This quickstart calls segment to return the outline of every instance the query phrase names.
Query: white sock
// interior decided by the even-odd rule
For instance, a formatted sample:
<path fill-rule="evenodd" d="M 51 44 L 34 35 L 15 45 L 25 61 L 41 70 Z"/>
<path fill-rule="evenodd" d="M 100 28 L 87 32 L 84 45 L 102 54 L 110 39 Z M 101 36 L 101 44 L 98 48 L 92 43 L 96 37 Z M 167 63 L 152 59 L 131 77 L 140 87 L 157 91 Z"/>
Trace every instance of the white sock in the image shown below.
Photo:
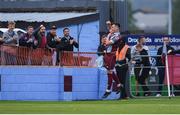
<path fill-rule="evenodd" d="M 111 92 L 111 90 L 106 89 L 106 92 Z"/>

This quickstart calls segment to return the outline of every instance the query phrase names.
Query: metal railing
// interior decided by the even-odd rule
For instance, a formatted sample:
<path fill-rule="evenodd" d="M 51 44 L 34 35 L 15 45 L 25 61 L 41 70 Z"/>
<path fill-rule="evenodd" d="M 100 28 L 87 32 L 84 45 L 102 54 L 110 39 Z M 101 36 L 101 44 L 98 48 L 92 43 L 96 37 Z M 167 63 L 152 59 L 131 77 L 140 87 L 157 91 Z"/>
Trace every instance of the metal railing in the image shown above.
<path fill-rule="evenodd" d="M 129 85 L 130 83 L 130 93 L 132 97 L 140 98 L 144 97 L 144 93 L 149 93 L 150 91 L 150 97 L 155 96 L 156 96 L 160 97 L 156 94 L 161 94 L 161 96 L 171 97 L 176 96 L 180 96 L 180 60 L 180 56 L 172 55 L 170 55 L 166 56 L 165 64 L 167 65 L 163 66 L 158 66 L 154 65 L 150 66 L 140 67 L 132 66 L 130 63 L 129 67 L 130 77 L 128 77 L 130 80 Z M 150 73 L 147 73 L 149 77 L 146 80 L 147 85 L 138 84 L 138 86 L 137 86 L 135 78 L 135 74 L 131 71 L 135 68 L 151 68 Z M 158 69 L 162 69 L 163 67 L 165 70 L 165 74 L 164 79 L 162 84 L 159 83 Z M 142 90 L 143 85 L 144 86 L 146 86 L 150 89 L 147 92 Z M 156 58 L 156 57 L 160 57 L 162 55 L 158 55 L 154 56 L 149 56 Z M 162 90 L 158 90 L 158 87 L 161 86 L 163 87 Z M 137 92 L 137 87 L 139 87 L 139 89 Z M 141 94 L 137 96 L 136 94 Z"/>
<path fill-rule="evenodd" d="M 0 64 L 3 65 L 28 65 L 39 66 L 43 65 L 50 66 L 69 66 L 88 67 L 95 67 L 95 61 L 97 57 L 97 53 L 89 52 L 75 52 L 63 51 L 59 52 L 59 57 L 58 55 L 60 61 L 57 64 L 57 52 L 46 49 L 36 48 L 36 49 L 25 47 L 17 46 L 1 45 L 0 48 Z"/>

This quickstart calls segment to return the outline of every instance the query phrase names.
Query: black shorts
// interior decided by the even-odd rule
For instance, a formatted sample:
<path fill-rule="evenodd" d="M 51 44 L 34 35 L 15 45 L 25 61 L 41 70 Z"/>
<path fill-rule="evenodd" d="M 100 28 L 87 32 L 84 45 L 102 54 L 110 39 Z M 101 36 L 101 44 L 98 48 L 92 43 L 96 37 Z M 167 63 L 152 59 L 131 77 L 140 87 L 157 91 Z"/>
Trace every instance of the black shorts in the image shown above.
<path fill-rule="evenodd" d="M 143 80 L 141 79 L 145 79 L 149 77 L 149 74 L 150 68 L 143 68 L 137 67 L 139 68 L 134 68 L 135 79 L 138 81 Z"/>
<path fill-rule="evenodd" d="M 140 76 L 139 76 L 140 75 L 141 68 L 138 67 L 138 68 L 134 68 L 134 74 L 135 74 L 135 78 L 137 82 L 139 79 Z M 136 66 L 137 67 L 137 66 Z"/>

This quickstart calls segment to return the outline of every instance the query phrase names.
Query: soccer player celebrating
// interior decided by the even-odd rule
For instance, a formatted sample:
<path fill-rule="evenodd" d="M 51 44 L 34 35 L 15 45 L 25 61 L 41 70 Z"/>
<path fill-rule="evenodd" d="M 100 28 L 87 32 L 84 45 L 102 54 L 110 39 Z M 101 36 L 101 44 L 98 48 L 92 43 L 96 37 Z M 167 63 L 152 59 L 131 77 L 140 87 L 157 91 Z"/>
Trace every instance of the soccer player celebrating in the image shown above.
<path fill-rule="evenodd" d="M 108 85 L 106 90 L 102 98 L 107 98 L 111 93 L 112 81 L 114 80 L 116 82 L 117 86 L 117 92 L 116 92 L 117 94 L 120 93 L 120 92 L 122 85 L 121 85 L 119 80 L 116 74 L 115 73 L 115 66 L 116 58 L 115 53 L 117 49 L 118 46 L 117 43 L 120 39 L 120 24 L 116 23 L 114 23 L 113 25 L 112 23 L 111 29 L 108 31 L 110 32 L 107 37 L 106 41 L 105 45 L 106 43 L 106 52 L 104 56 L 104 65 L 107 70 L 108 78 Z"/>

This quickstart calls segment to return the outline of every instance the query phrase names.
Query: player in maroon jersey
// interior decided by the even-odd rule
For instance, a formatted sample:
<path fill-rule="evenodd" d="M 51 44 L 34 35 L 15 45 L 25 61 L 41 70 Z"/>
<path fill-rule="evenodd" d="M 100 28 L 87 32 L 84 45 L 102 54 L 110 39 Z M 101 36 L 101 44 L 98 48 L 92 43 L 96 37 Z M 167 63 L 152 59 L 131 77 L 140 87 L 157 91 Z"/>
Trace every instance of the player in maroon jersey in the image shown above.
<path fill-rule="evenodd" d="M 106 90 L 102 98 L 106 98 L 111 94 L 111 90 L 113 79 L 116 82 L 117 86 L 117 92 L 116 92 L 117 94 L 120 93 L 120 92 L 122 85 L 121 85 L 119 80 L 115 72 L 115 66 L 116 58 L 115 53 L 117 49 L 118 45 L 117 46 L 119 39 L 120 41 L 120 24 L 116 23 L 114 23 L 113 25 L 112 23 L 111 29 L 110 27 L 109 33 L 106 40 L 106 52 L 104 56 L 104 65 L 107 70 L 108 78 L 108 85 Z"/>

